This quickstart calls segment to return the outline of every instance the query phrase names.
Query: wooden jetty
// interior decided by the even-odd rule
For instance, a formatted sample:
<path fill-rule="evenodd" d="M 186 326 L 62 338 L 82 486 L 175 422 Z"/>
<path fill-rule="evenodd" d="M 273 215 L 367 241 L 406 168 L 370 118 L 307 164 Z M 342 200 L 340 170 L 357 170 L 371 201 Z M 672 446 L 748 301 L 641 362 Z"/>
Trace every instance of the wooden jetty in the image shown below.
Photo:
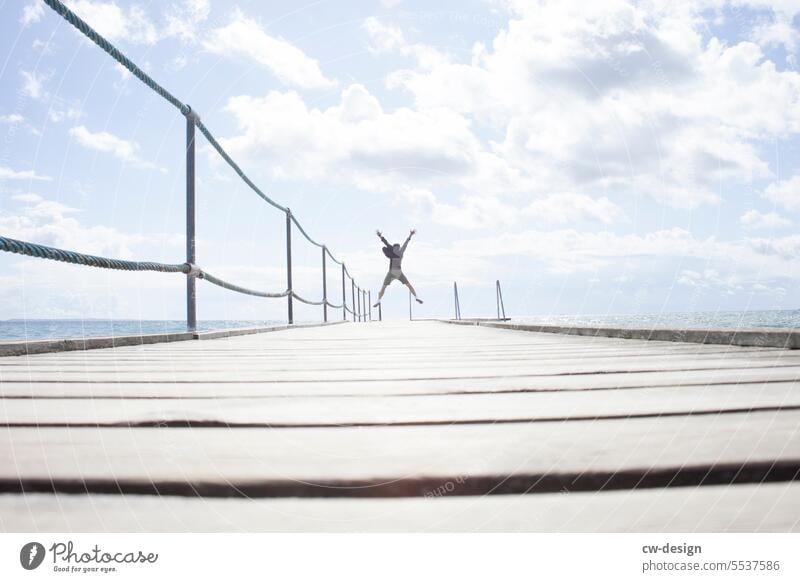
<path fill-rule="evenodd" d="M 796 531 L 800 529 L 800 351 L 767 347 L 716 345 L 556 334 L 420 321 L 302 327 L 234 337 L 3 357 L 0 369 L 0 531 Z"/>

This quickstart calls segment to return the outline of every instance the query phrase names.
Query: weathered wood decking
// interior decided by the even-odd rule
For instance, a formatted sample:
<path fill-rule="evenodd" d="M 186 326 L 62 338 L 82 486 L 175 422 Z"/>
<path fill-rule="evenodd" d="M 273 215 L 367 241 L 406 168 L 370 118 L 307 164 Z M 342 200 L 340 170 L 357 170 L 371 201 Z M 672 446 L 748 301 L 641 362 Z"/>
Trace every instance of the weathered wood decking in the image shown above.
<path fill-rule="evenodd" d="M 644 531 L 786 531 L 799 529 L 800 471 L 800 351 L 587 337 L 418 322 L 338 325 L 228 338 L 1 358 L 0 371 L 0 531 L 421 530 Z"/>

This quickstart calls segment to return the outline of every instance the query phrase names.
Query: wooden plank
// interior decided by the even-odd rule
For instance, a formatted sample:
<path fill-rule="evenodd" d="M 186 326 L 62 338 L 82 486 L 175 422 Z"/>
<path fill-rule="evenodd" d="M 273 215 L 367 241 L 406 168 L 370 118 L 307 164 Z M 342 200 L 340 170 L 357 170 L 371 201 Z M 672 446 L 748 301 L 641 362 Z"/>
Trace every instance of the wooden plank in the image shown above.
<path fill-rule="evenodd" d="M 227 380 L 210 382 L 184 382 L 180 377 L 170 381 L 134 381 L 69 383 L 36 381 L 0 382 L 0 398 L 122 398 L 201 398 L 327 396 L 380 396 L 426 394 L 493 393 L 507 391 L 547 391 L 641 389 L 663 386 L 707 386 L 719 384 L 744 383 L 760 385 L 769 382 L 800 381 L 800 366 L 772 368 L 750 368 L 609 373 L 593 375 L 532 376 L 476 378 L 447 378 L 376 380 L 367 382 L 339 381 L 256 381 L 242 380 L 232 375 Z"/>
<path fill-rule="evenodd" d="M 187 400 L 146 399 L 93 401 L 84 399 L 52 400 L 28 399 L 0 400 L 0 425 L 47 425 L 192 424 L 198 426 L 213 424 L 279 426 L 320 426 L 494 422 L 554 420 L 581 420 L 609 417 L 708 414 L 747 410 L 800 408 L 800 382 L 777 382 L 762 384 L 724 384 L 711 387 L 671 387 L 640 390 L 551 392 L 413 396 L 401 398 L 377 398 L 369 396 L 348 398 L 303 397 L 262 399 L 246 398 L 227 398 L 209 402 L 201 399 Z"/>
<path fill-rule="evenodd" d="M 414 324 L 416 329 L 410 330 L 402 324 L 381 323 L 369 325 L 370 329 L 354 329 L 355 326 L 338 326 L 334 333 L 318 334 L 316 329 L 294 329 L 255 337 L 226 339 L 209 342 L 183 342 L 179 344 L 147 346 L 137 346 L 95 350 L 90 355 L 85 352 L 75 352 L 56 354 L 60 358 L 94 358 L 106 355 L 139 354 L 189 353 L 202 354 L 230 352 L 273 350 L 294 355 L 299 347 L 325 346 L 325 353 L 338 356 L 352 354 L 354 349 L 388 353 L 397 348 L 424 351 L 434 347 L 443 354 L 450 350 L 467 353 L 474 353 L 483 347 L 504 352 L 529 349 L 541 350 L 588 349 L 622 346 L 626 349 L 650 349 L 667 350 L 671 346 L 686 349 L 718 349 L 723 346 L 708 346 L 600 338 L 562 336 L 554 338 L 546 334 L 524 333 L 472 328 L 467 331 L 471 341 L 467 344 L 463 343 L 464 330 L 446 330 L 446 326 L 427 322 Z"/>
<path fill-rule="evenodd" d="M 588 532 L 799 532 L 800 528 L 796 509 L 800 503 L 800 483 L 774 483 L 768 484 L 595 493 L 547 494 L 533 496 L 445 497 L 418 499 L 200 499 L 148 496 L 87 495 L 83 496 L 33 494 L 0 496 L 0 531 L 9 532 L 317 532 Z"/>
<path fill-rule="evenodd" d="M 773 348 L 763 348 L 631 341 L 623 344 L 599 344 L 589 338 L 583 338 L 587 345 L 570 343 L 543 346 L 535 343 L 522 343 L 508 344 L 497 341 L 488 342 L 472 341 L 465 343 L 440 338 L 437 345 L 421 345 L 417 343 L 407 342 L 390 345 L 375 341 L 357 347 L 360 354 L 368 353 L 373 357 L 394 358 L 398 350 L 406 354 L 422 358 L 470 356 L 481 357 L 527 357 L 587 354 L 605 355 L 618 353 L 647 354 L 712 353 L 749 354 L 776 352 L 792 353 L 792 351 Z M 160 349 L 131 349 L 99 350 L 88 353 L 80 351 L 54 354 L 7 357 L 0 359 L 0 366 L 41 360 L 53 362 L 140 361 L 162 361 L 171 359 L 175 351 L 159 345 Z M 241 342 L 237 345 L 220 348 L 212 344 L 189 344 L 193 348 L 179 351 L 182 358 L 199 359 L 211 355 L 235 355 L 240 358 L 261 361 L 265 359 L 298 359 L 298 349 L 304 345 L 289 341 L 263 342 Z M 304 355 L 313 359 L 330 360 L 354 355 L 354 350 L 331 337 L 324 350 L 305 351 Z"/>
<path fill-rule="evenodd" d="M 417 531 L 424 528 L 578 531 L 796 530 L 800 454 L 800 353 L 783 350 L 542 334 L 424 322 L 300 329 L 241 337 L 0 359 L 0 459 L 0 529 L 96 531 L 99 520 L 124 530 L 138 518 L 145 532 L 183 520 L 189 531 L 245 529 Z M 78 425 L 148 423 L 138 427 L 78 428 Z M 195 428 L 157 428 L 160 422 L 197 423 Z M 384 497 L 384 499 L 291 499 L 291 497 Z M 216 499 L 246 495 L 263 500 Z M 424 499 L 438 491 L 446 498 Z"/>
<path fill-rule="evenodd" d="M 250 496 L 319 495 L 415 495 L 439 481 L 468 476 L 463 494 L 558 490 L 563 487 L 587 490 L 676 485 L 795 478 L 800 468 L 797 452 L 800 448 L 799 411 L 581 422 L 370 428 L 280 429 L 158 428 L 74 429 L 10 428 L 0 433 L 0 488 L 12 492 L 20 480 L 33 490 L 54 486 L 69 491 L 117 491 L 231 496 L 245 492 Z"/>
<path fill-rule="evenodd" d="M 120 381 L 133 380 L 149 382 L 172 381 L 194 382 L 239 380 L 244 381 L 341 381 L 420 380 L 442 378 L 482 378 L 603 374 L 617 372 L 684 371 L 753 368 L 769 369 L 800 365 L 800 359 L 783 357 L 746 357 L 684 356 L 672 359 L 639 357 L 627 358 L 612 358 L 596 361 L 587 359 L 556 361 L 527 361 L 514 365 L 465 364 L 460 366 L 443 364 L 428 367 L 406 360 L 405 365 L 385 366 L 370 366 L 366 359 L 363 365 L 353 360 L 348 367 L 333 368 L 326 365 L 313 368 L 311 362 L 298 362 L 293 366 L 271 369 L 267 366 L 242 368 L 231 362 L 226 370 L 222 364 L 216 367 L 199 366 L 195 368 L 177 365 L 172 369 L 157 370 L 147 367 L 115 369 L 111 368 L 31 369 L 2 369 L 1 382 L 53 381 L 72 382 Z"/>
<path fill-rule="evenodd" d="M 399 351 L 390 355 L 375 355 L 368 352 L 358 355 L 364 362 L 360 369 L 371 370 L 391 370 L 406 369 L 410 360 L 417 369 L 463 368 L 519 366 L 539 362 L 572 362 L 577 358 L 598 362 L 607 361 L 626 361 L 632 358 L 652 362 L 676 360 L 694 362 L 714 358 L 729 360 L 767 360 L 771 363 L 795 363 L 800 365 L 800 352 L 777 350 L 743 349 L 739 351 L 724 349 L 713 352 L 696 353 L 683 350 L 666 350 L 662 353 L 653 353 L 649 351 L 616 349 L 599 353 L 583 350 L 551 354 L 529 354 L 488 356 L 484 354 L 461 354 L 444 358 L 439 354 L 428 352 L 421 354 Z M 309 356 L 305 358 L 272 357 L 267 355 L 251 356 L 236 354 L 232 358 L 228 356 L 191 356 L 181 355 L 177 362 L 174 356 L 146 359 L 97 358 L 73 361 L 53 358 L 43 358 L 0 362 L 0 372 L 5 374 L 16 373 L 61 372 L 69 373 L 90 371 L 94 373 L 139 372 L 144 364 L 151 371 L 189 372 L 201 365 L 204 370 L 221 371 L 228 370 L 234 365 L 237 370 L 277 371 L 295 368 L 302 365 L 323 368 L 329 370 L 350 370 L 354 364 L 353 357 Z"/>

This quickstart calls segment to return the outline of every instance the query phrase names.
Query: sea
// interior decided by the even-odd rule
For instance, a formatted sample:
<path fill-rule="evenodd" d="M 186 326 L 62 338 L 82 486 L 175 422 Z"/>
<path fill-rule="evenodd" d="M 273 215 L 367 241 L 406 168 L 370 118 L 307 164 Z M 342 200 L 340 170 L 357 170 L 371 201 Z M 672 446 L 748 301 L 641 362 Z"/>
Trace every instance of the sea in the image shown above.
<path fill-rule="evenodd" d="M 512 317 L 512 322 L 584 326 L 705 328 L 747 329 L 758 328 L 800 329 L 800 309 L 793 310 L 696 312 L 623 315 L 565 315 Z M 185 331 L 185 320 L 40 319 L 0 320 L 0 341 L 23 341 L 27 340 L 123 336 Z M 285 324 L 285 321 L 265 320 L 206 320 L 198 322 L 198 329 L 204 331 L 267 326 Z"/>
<path fill-rule="evenodd" d="M 145 320 L 75 319 L 12 319 L 0 321 L 0 341 L 22 341 L 46 339 L 83 338 L 90 337 L 113 337 L 186 331 L 186 320 Z M 207 320 L 198 322 L 197 328 L 201 331 L 222 330 L 240 328 L 261 327 L 282 324 L 287 322 L 264 320 Z"/>
<path fill-rule="evenodd" d="M 624 315 L 571 315 L 514 317 L 513 322 L 561 325 L 653 328 L 657 327 L 678 328 L 699 328 L 750 329 L 763 328 L 800 329 L 800 309 L 792 310 L 692 312 Z"/>

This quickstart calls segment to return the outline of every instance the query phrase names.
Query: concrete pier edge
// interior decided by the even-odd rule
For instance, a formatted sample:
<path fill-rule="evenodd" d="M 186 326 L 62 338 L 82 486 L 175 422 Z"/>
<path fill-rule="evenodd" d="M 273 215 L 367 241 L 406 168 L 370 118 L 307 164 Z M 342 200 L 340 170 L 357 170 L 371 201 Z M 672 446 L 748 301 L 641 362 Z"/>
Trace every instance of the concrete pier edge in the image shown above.
<path fill-rule="evenodd" d="M 0 342 L 0 357 L 38 354 L 71 351 L 99 349 L 194 340 L 206 340 L 286 330 L 298 328 L 318 327 L 345 323 L 342 321 L 325 323 L 285 324 L 253 328 L 238 328 L 223 330 L 160 333 L 122 336 L 109 336 L 78 338 L 50 339 L 10 342 Z"/>
<path fill-rule="evenodd" d="M 527 324 L 473 319 L 469 320 L 443 320 L 447 323 L 458 325 L 470 325 L 533 332 L 643 340 L 710 344 L 791 349 L 800 349 L 800 332 L 793 329 L 760 328 L 748 329 L 704 328 L 664 328 L 660 327 L 648 328 L 592 326 L 565 326 L 541 324 Z"/>

